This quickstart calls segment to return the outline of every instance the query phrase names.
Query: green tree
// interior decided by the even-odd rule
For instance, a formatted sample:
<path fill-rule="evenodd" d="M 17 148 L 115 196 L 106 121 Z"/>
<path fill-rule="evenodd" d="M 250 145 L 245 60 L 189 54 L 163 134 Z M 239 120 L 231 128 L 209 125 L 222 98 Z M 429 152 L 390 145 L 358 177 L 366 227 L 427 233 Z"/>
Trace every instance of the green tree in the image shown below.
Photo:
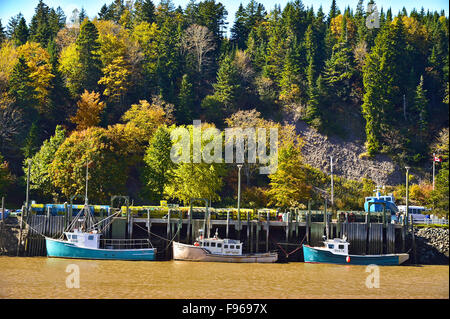
<path fill-rule="evenodd" d="M 28 27 L 27 27 L 25 18 L 22 16 L 18 22 L 17 27 L 15 28 L 11 38 L 17 46 L 24 44 L 27 42 L 29 36 L 29 32 Z"/>
<path fill-rule="evenodd" d="M 25 158 L 29 158 L 33 156 L 37 151 L 39 148 L 40 142 L 41 142 L 38 130 L 38 125 L 34 121 L 31 126 L 27 137 L 26 137 L 24 146 L 22 148 L 23 153 Z"/>
<path fill-rule="evenodd" d="M 48 42 L 51 38 L 52 34 L 51 35 L 51 30 L 49 22 L 50 8 L 41 0 L 40 1 L 35 9 L 35 13 L 32 18 L 29 31 L 30 36 L 30 40 L 40 43 L 44 47 L 46 47 Z"/>
<path fill-rule="evenodd" d="M 365 92 L 363 100 L 362 110 L 366 121 L 366 146 L 369 157 L 380 151 L 384 143 L 382 136 L 382 131 L 388 131 L 396 126 L 395 120 L 399 117 L 394 113 L 403 109 L 403 104 L 402 93 L 406 90 L 405 85 L 406 73 L 405 58 L 403 24 L 400 18 L 385 27 L 380 33 L 375 40 L 375 44 L 371 52 L 367 57 L 363 73 L 363 80 Z"/>
<path fill-rule="evenodd" d="M 311 187 L 307 179 L 305 168 L 302 162 L 300 147 L 293 142 L 283 144 L 283 147 L 279 149 L 278 156 L 278 168 L 274 174 L 269 175 L 270 182 L 269 184 L 270 188 L 267 193 L 270 199 L 270 204 L 279 207 L 288 208 L 286 207 L 298 206 L 305 203 L 311 196 Z"/>
<path fill-rule="evenodd" d="M 175 116 L 177 120 L 177 123 L 186 124 L 192 122 L 192 115 L 194 110 L 195 104 L 195 95 L 192 84 L 191 85 L 189 77 L 186 73 L 182 78 L 179 96 L 178 97 L 178 106 L 175 112 Z"/>
<path fill-rule="evenodd" d="M 417 87 L 415 92 L 414 103 L 414 109 L 415 111 L 414 122 L 417 123 L 419 134 L 422 137 L 426 135 L 428 127 L 428 113 L 427 115 L 428 100 L 426 96 L 426 90 L 424 90 L 423 76 L 421 76 L 419 85 Z"/>
<path fill-rule="evenodd" d="M 145 165 L 144 176 L 147 188 L 150 193 L 150 197 L 153 202 L 158 202 L 163 199 L 164 188 L 169 183 L 171 178 L 170 172 L 175 166 L 170 157 L 172 145 L 169 129 L 164 126 L 160 126 L 151 139 L 148 147 L 146 150 L 144 158 Z"/>
<path fill-rule="evenodd" d="M 18 61 L 12 69 L 9 81 L 9 95 L 14 98 L 15 102 L 14 103 L 23 113 L 27 113 L 31 118 L 33 115 L 33 106 L 37 103 L 37 99 L 35 89 L 34 89 L 31 77 L 31 72 L 23 56 L 19 56 Z"/>
<path fill-rule="evenodd" d="M 349 101 L 350 99 L 355 72 L 353 53 L 351 48 L 347 42 L 341 42 L 334 46 L 332 55 L 330 59 L 326 61 L 324 73 L 324 80 L 328 89 L 328 93 L 332 99 L 337 98 L 342 101 Z"/>
<path fill-rule="evenodd" d="M 226 169 L 223 163 L 213 163 L 209 164 L 202 161 L 201 163 L 193 163 L 193 154 L 189 155 L 190 161 L 187 163 L 179 163 L 170 173 L 172 177 L 166 186 L 164 192 L 169 198 L 173 198 L 178 200 L 186 205 L 189 204 L 191 198 L 207 198 L 213 201 L 216 200 L 220 200 L 219 192 L 223 185 L 223 175 L 225 177 Z M 203 138 L 202 139 L 201 151 L 203 152 L 205 145 L 210 142 L 212 138 L 207 140 Z M 190 132 L 190 138 L 192 142 L 193 128 L 191 124 L 188 128 Z M 208 128 L 212 128 L 212 125 L 202 125 L 202 132 Z"/>
<path fill-rule="evenodd" d="M 57 190 L 52 183 L 52 178 L 49 172 L 49 166 L 52 162 L 59 147 L 64 141 L 66 137 L 66 131 L 61 125 L 56 126 L 54 135 L 44 142 L 36 154 L 31 157 L 30 178 L 30 188 L 38 192 L 42 196 L 46 198 L 53 199 L 58 197 L 58 193 Z M 26 174 L 28 170 L 28 160 L 24 160 L 23 172 Z"/>
<path fill-rule="evenodd" d="M 137 20 L 137 21 L 142 22 L 153 23 L 155 20 L 155 7 L 152 1 L 150 0 L 139 0 L 135 2 L 135 13 Z"/>
<path fill-rule="evenodd" d="M 217 100 L 223 104 L 225 110 L 233 111 L 235 106 L 236 100 L 239 95 L 240 85 L 236 66 L 235 65 L 232 56 L 228 55 L 227 54 L 221 62 L 218 70 L 216 83 L 213 85 L 214 89 L 214 96 Z"/>
<path fill-rule="evenodd" d="M 114 126 L 107 130 L 102 128 L 92 127 L 82 131 L 75 131 L 60 145 L 48 170 L 53 184 L 60 193 L 67 199 L 76 194 L 84 195 L 86 179 L 85 177 L 86 171 L 86 163 L 91 161 L 89 172 L 89 189 L 88 196 L 91 202 L 108 202 L 113 194 L 127 194 L 126 186 L 131 166 L 136 165 L 136 161 L 132 160 L 135 149 L 135 144 L 132 139 L 128 136 L 124 126 Z"/>
<path fill-rule="evenodd" d="M 86 20 L 81 25 L 79 35 L 76 41 L 76 49 L 78 53 L 78 58 L 80 67 L 78 76 L 80 85 L 77 93 L 81 93 L 81 90 L 95 90 L 99 87 L 97 84 L 101 76 L 101 63 L 98 52 L 100 46 L 98 42 L 98 31 L 95 25 L 90 20 Z"/>
<path fill-rule="evenodd" d="M 1 22 L 1 18 L 0 21 L 0 47 L 5 40 L 6 40 L 6 36 L 4 28 Z"/>

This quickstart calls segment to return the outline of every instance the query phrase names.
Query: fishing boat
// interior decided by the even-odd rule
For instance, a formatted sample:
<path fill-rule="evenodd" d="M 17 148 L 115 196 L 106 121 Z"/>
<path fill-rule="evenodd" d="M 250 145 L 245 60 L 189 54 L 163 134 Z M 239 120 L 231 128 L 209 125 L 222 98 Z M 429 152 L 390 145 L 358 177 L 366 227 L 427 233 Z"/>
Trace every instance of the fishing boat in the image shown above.
<path fill-rule="evenodd" d="M 152 247 L 151 242 L 147 239 L 101 239 L 102 231 L 121 213 L 118 212 L 96 223 L 93 217 L 93 213 L 89 207 L 87 195 L 88 175 L 88 165 L 86 165 L 86 187 L 85 204 L 72 221 L 68 228 L 59 239 L 45 237 L 47 254 L 48 257 L 72 258 L 81 259 L 131 260 L 150 261 L 155 260 L 156 254 L 156 248 Z M 103 225 L 103 229 L 99 229 L 99 225 Z"/>
<path fill-rule="evenodd" d="M 150 261 L 155 260 L 156 254 L 156 248 L 150 248 L 151 244 L 148 240 L 104 240 L 100 239 L 101 234 L 94 231 L 86 232 L 76 229 L 72 232 L 63 232 L 67 239 L 53 239 L 46 236 L 46 248 L 48 257 L 72 258 L 81 259 L 97 259 L 120 260 L 145 260 Z M 104 243 L 103 248 L 101 247 L 100 243 Z"/>
<path fill-rule="evenodd" d="M 368 265 L 372 264 L 379 265 L 400 265 L 409 259 L 409 254 L 405 253 L 397 254 L 362 255 L 352 255 L 348 254 L 348 249 L 349 243 L 344 236 L 343 240 L 339 238 L 324 240 L 324 246 L 320 247 L 312 247 L 308 245 L 303 245 L 304 262 L 309 263 L 329 263 L 336 264 L 359 265 Z"/>
<path fill-rule="evenodd" d="M 381 187 L 378 185 L 374 191 L 374 196 L 365 197 L 364 208 L 365 212 L 382 212 L 384 211 L 391 214 L 387 215 L 389 216 L 395 215 L 399 210 L 395 202 L 395 198 L 394 198 L 393 194 L 385 195 L 381 195 Z"/>
<path fill-rule="evenodd" d="M 208 262 L 222 262 L 245 263 L 272 263 L 276 262 L 278 258 L 278 254 L 274 252 L 247 254 L 242 254 L 242 244 L 239 240 L 227 239 L 220 239 L 216 230 L 215 236 L 210 238 L 204 238 L 201 234 L 197 239 L 193 245 L 185 244 L 178 242 L 173 242 L 173 259 L 176 260 L 195 261 Z"/>

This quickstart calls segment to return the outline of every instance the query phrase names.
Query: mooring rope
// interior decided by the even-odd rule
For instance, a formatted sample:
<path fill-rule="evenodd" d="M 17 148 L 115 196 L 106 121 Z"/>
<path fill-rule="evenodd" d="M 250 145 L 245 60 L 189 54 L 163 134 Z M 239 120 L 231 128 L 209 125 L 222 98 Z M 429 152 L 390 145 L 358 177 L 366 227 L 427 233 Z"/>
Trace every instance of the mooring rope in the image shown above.
<path fill-rule="evenodd" d="M 169 242 L 165 249 L 167 249 L 175 238 L 180 230 L 180 225 L 178 225 L 178 228 L 175 234 L 171 240 L 168 239 L 160 236 L 154 233 L 153 233 L 147 229 L 144 228 L 137 224 L 136 225 L 136 226 L 147 232 L 152 235 L 157 237 L 161 239 Z"/>
<path fill-rule="evenodd" d="M 290 252 L 289 253 L 284 250 L 282 246 L 280 246 L 280 244 L 272 239 L 272 237 L 269 237 L 283 252 L 286 256 L 287 259 L 289 256 L 297 251 L 302 248 L 302 245 L 306 237 L 306 233 L 305 235 L 298 247 L 294 250 Z"/>

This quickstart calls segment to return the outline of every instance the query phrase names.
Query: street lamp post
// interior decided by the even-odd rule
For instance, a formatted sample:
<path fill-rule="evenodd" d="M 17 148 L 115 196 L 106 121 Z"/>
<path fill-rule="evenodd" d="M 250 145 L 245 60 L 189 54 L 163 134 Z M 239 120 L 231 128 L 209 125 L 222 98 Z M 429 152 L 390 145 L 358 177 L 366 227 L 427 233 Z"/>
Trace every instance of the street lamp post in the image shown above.
<path fill-rule="evenodd" d="M 333 156 L 330 156 L 330 161 L 331 177 L 331 199 L 332 211 L 334 207 L 334 189 L 333 172 Z"/>
<path fill-rule="evenodd" d="M 30 159 L 28 159 L 27 180 L 26 189 L 26 204 L 25 212 L 22 212 L 22 216 L 25 213 L 28 217 L 29 209 L 29 197 L 30 179 L 30 170 L 32 162 L 32 160 Z"/>
<path fill-rule="evenodd" d="M 243 166 L 242 164 L 238 164 L 237 166 L 239 170 L 238 171 L 238 204 L 237 202 L 238 217 L 239 231 L 241 227 L 240 205 L 240 201 L 241 185 L 241 174 L 240 174 L 242 166 Z"/>

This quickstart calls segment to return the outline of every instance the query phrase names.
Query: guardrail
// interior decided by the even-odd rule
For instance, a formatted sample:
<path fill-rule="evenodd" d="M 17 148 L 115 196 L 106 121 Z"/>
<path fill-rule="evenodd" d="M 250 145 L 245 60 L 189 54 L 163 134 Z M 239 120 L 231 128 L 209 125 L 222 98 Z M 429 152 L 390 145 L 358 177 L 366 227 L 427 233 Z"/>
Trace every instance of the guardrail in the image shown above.
<path fill-rule="evenodd" d="M 447 219 L 443 218 L 442 219 L 436 218 L 430 219 L 432 218 L 425 218 L 421 219 L 413 219 L 413 223 L 415 224 L 438 225 L 448 225 L 449 223 L 449 221 Z"/>

